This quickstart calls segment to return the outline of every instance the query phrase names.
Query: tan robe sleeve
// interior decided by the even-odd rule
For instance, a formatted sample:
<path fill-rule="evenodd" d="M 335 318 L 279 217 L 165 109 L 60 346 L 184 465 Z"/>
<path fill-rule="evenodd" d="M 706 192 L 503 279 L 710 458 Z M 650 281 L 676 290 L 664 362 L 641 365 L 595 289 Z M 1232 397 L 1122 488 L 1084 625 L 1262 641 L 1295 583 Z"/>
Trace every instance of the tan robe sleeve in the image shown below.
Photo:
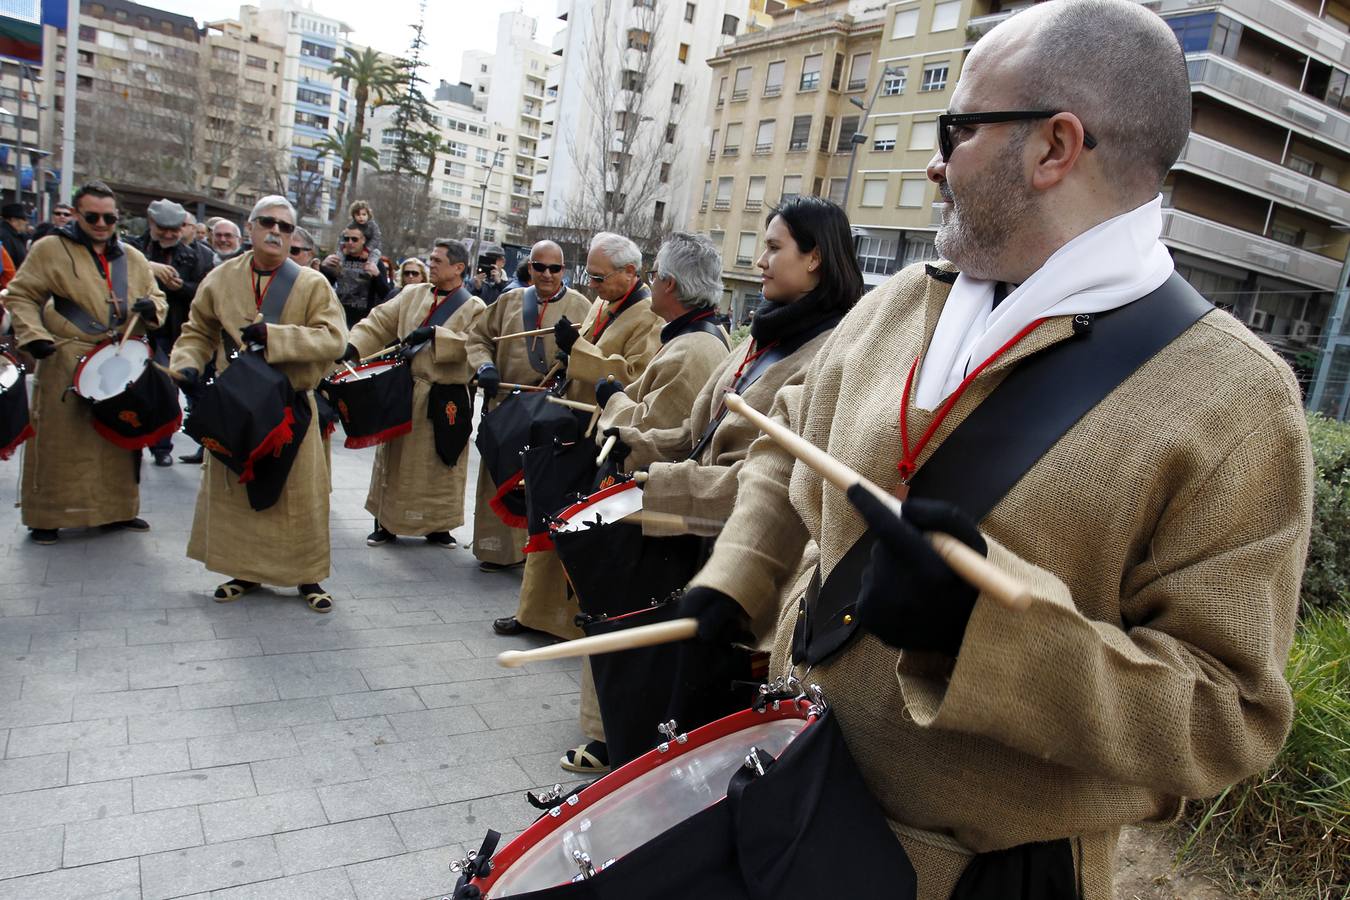
<path fill-rule="evenodd" d="M 577 380 L 593 385 L 611 375 L 626 386 L 637 380 L 660 348 L 660 328 L 645 329 L 637 329 L 630 335 L 618 353 L 605 354 L 594 344 L 584 338 L 578 338 L 569 355 L 567 367 L 569 376 Z"/>
<path fill-rule="evenodd" d="M 472 297 L 465 305 L 466 309 L 457 310 L 451 320 L 458 319 L 459 327 L 454 329 L 448 327 L 450 323 L 436 327 L 430 350 L 438 367 L 454 367 L 458 372 L 452 380 L 456 383 L 467 383 L 475 371 L 469 364 L 467 353 L 467 345 L 469 337 L 478 321 L 485 314 L 486 308 L 480 298 Z"/>
<path fill-rule="evenodd" d="M 306 297 L 305 324 L 268 324 L 267 332 L 266 360 L 271 363 L 331 362 L 343 354 L 347 340 L 345 314 L 335 296 L 315 284 Z"/>
<path fill-rule="evenodd" d="M 399 332 L 399 322 L 404 304 L 413 294 L 401 292 L 395 297 L 376 306 L 362 319 L 352 327 L 348 340 L 358 351 L 361 358 L 374 354 L 385 348 L 388 344 L 403 337 Z"/>
<path fill-rule="evenodd" d="M 475 317 L 465 336 L 465 352 L 469 365 L 475 372 L 484 365 L 491 364 L 496 365 L 498 344 L 493 338 L 503 333 L 501 320 L 506 304 L 500 303 L 500 297 L 498 302 L 486 307 L 483 313 Z"/>

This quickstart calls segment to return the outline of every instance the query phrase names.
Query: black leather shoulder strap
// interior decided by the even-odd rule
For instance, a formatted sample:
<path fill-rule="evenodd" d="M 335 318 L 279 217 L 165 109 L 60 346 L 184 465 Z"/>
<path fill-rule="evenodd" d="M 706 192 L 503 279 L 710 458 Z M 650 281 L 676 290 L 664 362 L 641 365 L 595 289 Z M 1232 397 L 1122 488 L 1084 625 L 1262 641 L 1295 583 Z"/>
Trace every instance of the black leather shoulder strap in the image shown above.
<path fill-rule="evenodd" d="M 300 267 L 293 259 L 287 258 L 269 282 L 261 308 L 264 321 L 269 324 L 279 324 L 284 308 L 300 272 Z"/>
<path fill-rule="evenodd" d="M 129 288 L 127 254 L 125 250 L 109 261 L 110 275 L 114 297 L 123 303 L 129 302 L 128 292 Z"/>
<path fill-rule="evenodd" d="M 71 299 L 53 294 L 53 307 L 56 312 L 85 334 L 93 336 L 103 336 L 114 328 L 119 318 L 126 319 L 126 302 L 124 298 L 118 301 L 118 309 L 113 313 L 114 321 L 110 324 L 101 323 Z"/>
<path fill-rule="evenodd" d="M 449 295 L 431 315 L 426 324 L 437 327 L 441 326 L 473 296 L 465 287 L 461 286 L 453 293 Z"/>

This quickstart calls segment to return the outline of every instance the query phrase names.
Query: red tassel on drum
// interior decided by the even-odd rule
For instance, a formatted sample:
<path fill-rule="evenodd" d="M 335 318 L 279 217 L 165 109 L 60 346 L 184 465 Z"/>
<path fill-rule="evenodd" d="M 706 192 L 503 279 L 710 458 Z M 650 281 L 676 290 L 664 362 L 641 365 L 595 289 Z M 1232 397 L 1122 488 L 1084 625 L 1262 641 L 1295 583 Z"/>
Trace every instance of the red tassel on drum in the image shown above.
<path fill-rule="evenodd" d="M 183 422 L 181 412 L 173 421 L 148 434 L 131 437 L 120 434 L 105 425 L 96 419 L 91 420 L 93 427 L 99 435 L 120 449 L 131 451 L 139 451 L 175 434 Z M 0 454 L 0 459 L 5 458 Z"/>
<path fill-rule="evenodd" d="M 513 528 L 523 528 L 527 526 L 528 520 L 525 515 L 518 515 L 505 506 L 504 498 L 518 487 L 523 480 L 524 475 L 522 471 L 513 475 L 504 482 L 489 501 L 489 507 L 506 526 Z"/>
<path fill-rule="evenodd" d="M 35 435 L 35 431 L 30 423 L 25 426 L 14 440 L 4 447 L 0 447 L 0 461 L 5 461 L 27 440 Z"/>
<path fill-rule="evenodd" d="M 239 484 L 246 484 L 255 478 L 254 466 L 257 461 L 271 454 L 276 453 L 283 447 L 294 439 L 294 413 L 291 407 L 286 407 L 283 419 L 251 453 L 245 463 L 243 471 L 239 478 Z"/>
<path fill-rule="evenodd" d="M 354 437 L 349 435 L 344 442 L 344 446 L 348 449 L 364 449 L 384 443 L 409 434 L 412 428 L 412 422 L 408 421 L 376 433 Z"/>
<path fill-rule="evenodd" d="M 524 554 L 543 551 L 553 551 L 555 547 L 554 543 L 549 535 L 545 534 L 537 534 L 531 536 L 523 549 Z"/>

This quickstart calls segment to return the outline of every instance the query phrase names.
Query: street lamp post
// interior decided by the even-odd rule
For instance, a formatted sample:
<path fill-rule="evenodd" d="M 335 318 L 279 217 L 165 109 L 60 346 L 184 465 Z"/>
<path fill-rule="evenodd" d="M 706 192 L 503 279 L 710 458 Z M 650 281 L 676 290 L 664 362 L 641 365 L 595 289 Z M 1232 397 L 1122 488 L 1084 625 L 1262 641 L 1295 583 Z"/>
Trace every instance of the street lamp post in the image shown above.
<path fill-rule="evenodd" d="M 1309 398 L 1308 409 L 1317 413 L 1322 407 L 1332 364 L 1337 350 L 1343 346 L 1350 347 L 1350 336 L 1341 335 L 1350 298 L 1350 248 L 1349 246 L 1339 274 L 1332 313 L 1324 331 L 1324 346 L 1318 364 L 1317 371 Z M 1341 396 L 1335 406 L 1335 417 L 1344 419 L 1345 415 L 1347 396 Z M 1350 389 L 1344 393 L 1350 394 Z"/>
<path fill-rule="evenodd" d="M 862 111 L 862 116 L 857 129 L 850 138 L 851 147 L 850 156 L 850 161 L 845 181 L 842 207 L 847 210 L 852 179 L 854 172 L 858 147 L 867 141 L 867 137 L 863 130 L 866 126 L 873 105 L 885 80 L 892 75 L 900 75 L 899 71 L 887 66 L 883 70 L 874 87 L 873 94 L 865 107 L 858 97 L 850 97 L 848 101 Z"/>
<path fill-rule="evenodd" d="M 484 220 L 486 207 L 486 198 L 490 182 L 491 175 L 499 163 L 503 150 L 499 144 L 494 153 L 482 186 L 482 192 L 480 200 L 480 212 L 477 230 L 476 244 L 471 257 L 471 264 L 475 265 L 480 254 L 483 243 Z"/>

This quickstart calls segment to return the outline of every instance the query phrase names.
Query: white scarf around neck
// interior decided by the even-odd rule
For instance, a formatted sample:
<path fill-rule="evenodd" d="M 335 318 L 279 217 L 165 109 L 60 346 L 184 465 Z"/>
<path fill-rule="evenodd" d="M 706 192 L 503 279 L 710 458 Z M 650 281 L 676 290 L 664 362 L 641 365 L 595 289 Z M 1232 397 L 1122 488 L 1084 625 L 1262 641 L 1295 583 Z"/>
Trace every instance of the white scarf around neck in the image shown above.
<path fill-rule="evenodd" d="M 1164 283 L 1175 269 L 1169 252 L 1161 242 L 1161 195 L 1139 207 L 1101 223 L 1063 245 L 1031 276 L 1003 299 L 997 308 L 992 307 L 996 283 L 959 274 L 946 301 L 920 370 L 914 401 L 917 409 L 934 410 L 957 388 L 968 373 L 1036 319 L 1069 315 L 1094 314 L 1121 307 L 1152 292 Z"/>

